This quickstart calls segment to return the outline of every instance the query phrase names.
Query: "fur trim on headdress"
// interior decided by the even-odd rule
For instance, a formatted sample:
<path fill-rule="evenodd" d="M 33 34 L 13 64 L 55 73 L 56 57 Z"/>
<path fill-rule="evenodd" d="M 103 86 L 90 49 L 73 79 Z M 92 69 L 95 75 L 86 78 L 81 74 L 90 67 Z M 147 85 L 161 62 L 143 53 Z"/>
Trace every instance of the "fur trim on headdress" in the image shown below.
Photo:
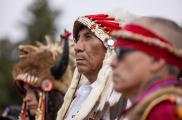
<path fill-rule="evenodd" d="M 18 47 L 20 52 L 19 57 L 19 61 L 14 65 L 12 73 L 13 75 L 14 80 L 14 84 L 16 88 L 20 93 L 25 94 L 25 90 L 23 85 L 21 83 L 30 85 L 31 87 L 40 88 L 42 87 L 42 82 L 46 80 L 50 80 L 52 82 L 54 89 L 56 89 L 64 93 L 66 93 L 66 92 L 71 81 L 72 71 L 71 72 L 71 67 L 69 64 L 68 66 L 65 73 L 63 75 L 60 79 L 56 80 L 52 75 L 50 70 L 52 66 L 57 64 L 60 58 L 63 53 L 62 49 L 63 47 L 63 45 L 57 42 L 52 42 L 49 36 L 46 36 L 46 40 L 47 40 L 46 44 L 45 44 L 38 42 L 37 41 L 36 46 L 30 45 L 21 45 Z"/>

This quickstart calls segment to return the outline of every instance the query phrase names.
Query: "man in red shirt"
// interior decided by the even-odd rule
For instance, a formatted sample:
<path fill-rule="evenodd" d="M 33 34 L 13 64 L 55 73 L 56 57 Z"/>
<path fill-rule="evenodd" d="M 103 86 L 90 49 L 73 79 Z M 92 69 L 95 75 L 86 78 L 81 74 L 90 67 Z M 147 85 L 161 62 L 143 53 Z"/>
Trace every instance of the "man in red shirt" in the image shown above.
<path fill-rule="evenodd" d="M 172 21 L 167 19 L 154 17 L 143 17 L 139 18 L 131 23 L 126 25 L 118 32 L 113 32 L 113 36 L 116 36 L 115 48 L 117 56 L 112 62 L 111 65 L 113 69 L 113 73 L 114 89 L 122 93 L 131 100 L 132 104 L 129 108 L 124 111 L 119 119 L 136 120 L 182 120 L 182 81 L 180 80 L 182 76 L 181 74 L 182 68 L 182 51 L 180 50 L 182 47 L 182 28 Z"/>

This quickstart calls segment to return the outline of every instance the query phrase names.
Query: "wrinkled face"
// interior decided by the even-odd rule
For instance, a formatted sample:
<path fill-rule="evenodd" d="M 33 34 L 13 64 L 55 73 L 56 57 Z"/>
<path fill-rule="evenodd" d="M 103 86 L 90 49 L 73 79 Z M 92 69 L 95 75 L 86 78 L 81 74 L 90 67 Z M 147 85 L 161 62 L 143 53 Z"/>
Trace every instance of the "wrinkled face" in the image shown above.
<path fill-rule="evenodd" d="M 136 91 L 143 83 L 144 82 L 148 80 L 146 79 L 149 79 L 151 73 L 152 61 L 151 57 L 142 52 L 134 50 L 126 50 L 124 51 L 123 51 L 122 55 L 114 59 L 113 60 L 111 64 L 111 65 L 113 69 L 113 74 L 114 88 L 116 91 L 123 92 L 127 92 L 135 89 Z"/>
<path fill-rule="evenodd" d="M 106 50 L 101 40 L 100 40 L 87 28 L 83 28 L 85 29 L 80 30 L 78 34 L 78 38 L 76 38 L 77 41 L 75 46 L 76 58 L 76 64 L 79 72 L 84 74 L 85 75 L 95 73 L 95 71 L 99 71 L 99 70 L 102 65 Z"/>
<path fill-rule="evenodd" d="M 37 100 L 35 91 L 34 91 L 27 86 L 25 86 L 26 92 L 26 94 L 23 100 L 24 100 L 26 107 L 26 111 L 29 111 L 32 116 L 35 116 L 37 111 L 38 105 L 38 100 Z"/>

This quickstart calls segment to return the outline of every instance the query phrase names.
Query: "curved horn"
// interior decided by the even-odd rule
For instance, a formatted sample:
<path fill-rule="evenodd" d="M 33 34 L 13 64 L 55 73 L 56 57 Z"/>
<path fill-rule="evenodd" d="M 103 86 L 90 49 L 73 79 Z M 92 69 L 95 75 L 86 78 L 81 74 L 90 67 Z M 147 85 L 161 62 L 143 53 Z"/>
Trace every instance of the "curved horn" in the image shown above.
<path fill-rule="evenodd" d="M 61 39 L 64 40 L 64 44 L 62 56 L 59 63 L 51 68 L 51 72 L 55 79 L 59 79 L 65 72 L 67 68 L 69 61 L 69 44 L 68 39 L 71 34 L 70 32 L 69 34 L 69 32 L 65 30 L 64 35 L 61 35 Z"/>

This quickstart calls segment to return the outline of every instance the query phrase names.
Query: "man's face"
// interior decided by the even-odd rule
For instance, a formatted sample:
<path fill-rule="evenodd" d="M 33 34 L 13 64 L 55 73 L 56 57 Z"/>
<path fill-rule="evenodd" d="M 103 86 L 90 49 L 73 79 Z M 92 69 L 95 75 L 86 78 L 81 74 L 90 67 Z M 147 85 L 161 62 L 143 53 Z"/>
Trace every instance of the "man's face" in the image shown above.
<path fill-rule="evenodd" d="M 87 28 L 83 28 L 85 29 L 80 30 L 78 34 L 77 41 L 75 46 L 76 60 L 76 64 L 79 72 L 84 74 L 85 75 L 94 73 L 99 70 L 102 65 L 103 60 L 105 55 L 106 49 L 105 50 L 103 43 Z"/>
<path fill-rule="evenodd" d="M 26 91 L 27 91 L 25 96 L 24 99 L 24 103 L 25 101 L 27 111 L 29 111 L 32 116 L 35 116 L 37 111 L 38 103 L 38 101 L 36 97 L 35 91 L 34 91 L 26 86 Z"/>
<path fill-rule="evenodd" d="M 118 58 L 113 59 L 111 65 L 113 69 L 113 74 L 114 88 L 116 91 L 123 92 L 127 92 L 136 88 L 140 87 L 143 83 L 145 81 L 150 78 L 150 68 L 152 64 L 152 62 L 151 57 L 141 52 L 134 50 L 132 51 L 131 51 L 123 53 L 123 54 L 121 58 L 116 57 Z"/>

